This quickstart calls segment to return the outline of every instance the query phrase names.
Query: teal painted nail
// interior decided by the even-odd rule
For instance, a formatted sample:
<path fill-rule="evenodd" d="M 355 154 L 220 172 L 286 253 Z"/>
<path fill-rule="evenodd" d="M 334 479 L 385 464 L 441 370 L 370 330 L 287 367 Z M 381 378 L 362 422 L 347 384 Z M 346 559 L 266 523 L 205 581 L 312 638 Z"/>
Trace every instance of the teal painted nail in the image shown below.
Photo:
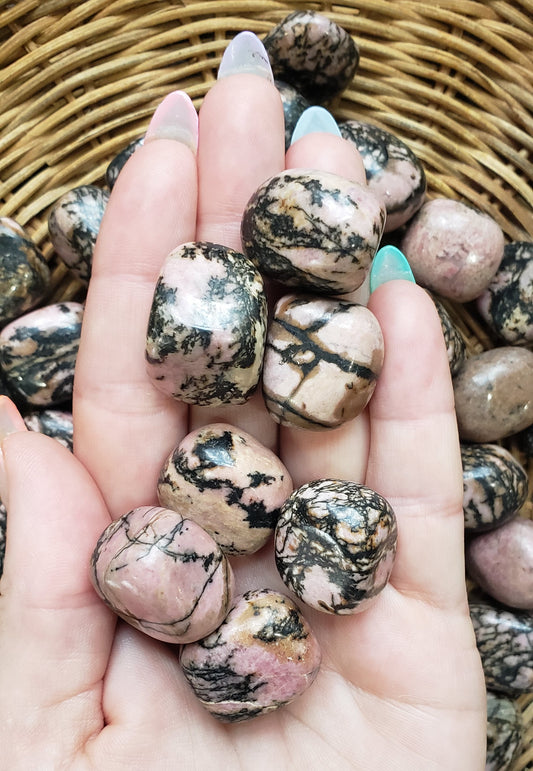
<path fill-rule="evenodd" d="M 381 285 L 389 281 L 397 279 L 403 279 L 411 282 L 416 283 L 411 269 L 407 260 L 402 252 L 394 246 L 387 245 L 378 250 L 373 260 L 370 272 L 370 293 L 374 291 Z"/>
<path fill-rule="evenodd" d="M 319 106 L 311 106 L 302 113 L 294 129 L 291 139 L 291 145 L 304 136 L 308 134 L 319 132 L 332 134 L 340 137 L 341 133 L 335 120 L 331 114 L 324 108 Z"/>

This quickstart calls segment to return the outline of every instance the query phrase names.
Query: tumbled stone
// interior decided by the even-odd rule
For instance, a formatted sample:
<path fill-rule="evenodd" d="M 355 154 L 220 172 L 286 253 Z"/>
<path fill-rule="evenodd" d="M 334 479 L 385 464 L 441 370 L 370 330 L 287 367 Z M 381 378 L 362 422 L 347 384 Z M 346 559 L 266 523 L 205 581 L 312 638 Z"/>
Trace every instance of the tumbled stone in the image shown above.
<path fill-rule="evenodd" d="M 351 81 L 357 69 L 359 61 L 359 50 L 351 36 L 341 27 L 325 16 L 311 10 L 293 11 L 267 34 L 263 40 L 264 45 L 267 51 L 275 78 L 286 82 L 298 89 L 306 98 L 315 103 L 327 102 L 343 91 Z"/>
<path fill-rule="evenodd" d="M 78 351 L 83 313 L 83 306 L 76 302 L 65 302 L 48 305 L 30 312 L 7 325 L 0 333 L 0 365 L 8 386 L 29 404 L 44 407 L 51 407 L 68 401 L 72 396 L 75 363 Z"/>
<path fill-rule="evenodd" d="M 301 115 L 310 105 L 309 101 L 294 87 L 282 81 L 276 80 L 275 84 L 281 98 L 284 115 L 285 137 L 285 149 L 287 150 L 291 143 L 292 135 L 295 127 Z"/>
<path fill-rule="evenodd" d="M 522 744 L 522 725 L 520 713 L 515 703 L 510 699 L 491 692 L 487 692 L 487 746 L 485 771 L 508 771 L 517 756 Z"/>
<path fill-rule="evenodd" d="M 378 320 L 366 306 L 341 300 L 301 295 L 287 295 L 279 300 L 275 307 L 272 322 L 268 333 L 263 372 L 263 393 L 266 405 L 272 417 L 281 424 L 314 430 L 321 430 L 334 428 L 356 417 L 365 407 L 373 394 L 383 363 L 384 349 L 383 336 Z"/>
<path fill-rule="evenodd" d="M 522 348 L 506 346 L 482 352 L 468 358 L 454 379 L 455 406 L 460 436 L 463 440 L 479 442 L 492 442 L 519 432 L 533 423 L 533 352 Z"/>
<path fill-rule="evenodd" d="M 533 610 L 533 520 L 517 516 L 494 530 L 476 535 L 467 542 L 465 555 L 468 574 L 484 591 L 496 600 L 509 607 L 526 610 Z"/>
<path fill-rule="evenodd" d="M 24 417 L 25 424 L 28 429 L 54 438 L 71 451 L 73 450 L 73 418 L 72 413 L 62 410 L 42 410 L 28 413 Z"/>
<path fill-rule="evenodd" d="M 426 188 L 426 179 L 424 170 L 420 161 L 407 144 L 391 133 L 377 126 L 361 121 L 351 119 L 339 123 L 339 128 L 342 136 L 354 144 L 362 157 L 369 189 L 382 199 L 386 208 L 386 219 L 384 231 L 389 232 L 405 224 L 420 208 L 425 200 Z"/>
<path fill-rule="evenodd" d="M 523 611 L 513 611 L 483 602 L 471 602 L 470 607 L 470 614 L 474 628 L 477 646 L 481 657 L 487 689 L 515 696 L 533 691 L 533 615 Z"/>
<path fill-rule="evenodd" d="M 318 642 L 307 622 L 291 599 L 270 589 L 248 591 L 237 599 L 221 626 L 207 638 L 183 647 L 180 662 L 186 678 L 202 705 L 215 717 L 224 722 L 240 722 L 271 712 L 291 702 L 305 691 L 314 681 L 319 671 L 321 654 Z"/>
<path fill-rule="evenodd" d="M 110 190 L 112 190 L 120 173 L 128 160 L 139 147 L 143 145 L 144 141 L 144 137 L 142 137 L 132 141 L 121 151 L 115 156 L 106 168 L 105 176 L 107 184 Z"/>
<path fill-rule="evenodd" d="M 477 307 L 481 315 L 490 327 L 500 338 L 513 345 L 526 345 L 533 342 L 533 242 L 513 242 L 505 245 L 503 259 L 497 272 L 488 287 L 477 300 Z"/>
<path fill-rule="evenodd" d="M 509 451 L 497 444 L 461 444 L 461 455 L 463 475 L 463 507 L 465 522 L 465 530 L 476 531 L 488 530 L 501 525 L 515 515 L 526 501 L 528 493 L 528 477 L 525 469 Z"/>
<path fill-rule="evenodd" d="M 146 350 L 147 370 L 155 386 L 164 393 L 187 403 L 209 406 L 244 403 L 255 390 L 260 376 L 266 334 L 267 310 L 262 277 L 251 262 L 239 252 L 220 245 L 206 242 L 192 242 L 177 247 L 166 259 L 156 285 L 148 326 Z"/>
<path fill-rule="evenodd" d="M 44 256 L 25 231 L 18 223 L 8 218 L 0 218 L 0 326 L 5 324 L 30 310 L 43 299 L 49 287 L 50 281 L 50 271 Z"/>
<path fill-rule="evenodd" d="M 324 479 L 306 483 L 293 492 L 284 505 L 275 532 L 275 556 L 277 568 L 284 583 L 304 602 L 317 610 L 334 614 L 351 614 L 365 609 L 383 589 L 388 581 L 396 553 L 397 527 L 394 511 L 386 499 L 364 485 L 342 480 Z"/>
<path fill-rule="evenodd" d="M 95 590 L 110 608 L 129 624 L 150 636 L 169 643 L 187 643 L 210 634 L 224 619 L 231 605 L 234 585 L 233 574 L 227 559 L 214 540 L 196 523 L 171 510 L 154 506 L 140 506 L 110 524 L 101 535 L 91 558 L 91 577 Z"/>
<path fill-rule="evenodd" d="M 48 220 L 48 227 L 51 240 L 55 250 L 61 259 L 82 282 L 87 283 L 91 274 L 93 253 L 101 222 L 110 195 L 104 190 L 92 185 L 82 185 L 71 190 L 60 197 L 50 213 Z"/>
<path fill-rule="evenodd" d="M 410 222 L 401 243 L 401 249 L 407 258 L 418 283 L 444 297 L 462 303 L 475 299 L 488 287 L 502 260 L 504 247 L 504 237 L 501 228 L 490 216 L 473 207 L 457 200 L 438 198 L 425 203 Z"/>
<path fill-rule="evenodd" d="M 436 307 L 439 317 L 443 334 L 452 377 L 459 371 L 466 358 L 466 345 L 465 341 L 442 302 L 434 296 L 431 296 Z"/>
<path fill-rule="evenodd" d="M 231 554 L 251 554 L 263 546 L 272 534 L 280 512 L 280 508 L 293 489 L 291 477 L 278 457 L 249 434 L 228 424 L 217 423 L 204 426 L 189 433 L 170 454 L 162 468 L 158 483 L 158 495 L 160 504 L 196 521 L 216 540 L 224 552 Z"/>

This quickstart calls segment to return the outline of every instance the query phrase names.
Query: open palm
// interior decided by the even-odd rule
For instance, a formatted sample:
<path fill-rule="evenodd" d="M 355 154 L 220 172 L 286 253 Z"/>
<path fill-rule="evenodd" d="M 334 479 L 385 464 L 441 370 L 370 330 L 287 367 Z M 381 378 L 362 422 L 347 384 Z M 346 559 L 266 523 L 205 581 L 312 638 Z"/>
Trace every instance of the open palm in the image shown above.
<path fill-rule="evenodd" d="M 245 407 L 190 408 L 166 398 L 152 387 L 145 373 L 144 340 L 154 285 L 164 256 L 178 244 L 195 238 L 238 248 L 242 209 L 257 185 L 286 166 L 319 168 L 358 178 L 360 159 L 345 139 L 325 134 L 309 134 L 284 153 L 282 111 L 277 91 L 267 79 L 244 73 L 220 80 L 207 95 L 200 113 L 200 139 L 197 159 L 185 144 L 169 139 L 148 140 L 127 163 L 113 191 L 98 242 L 86 309 L 75 387 L 75 457 L 49 438 L 20 430 L 4 440 L 9 527 L 0 612 L 0 725 L 2 768 L 195 769 L 382 769 L 475 771 L 484 767 L 485 725 L 483 677 L 468 614 L 464 576 L 461 468 L 449 371 L 438 319 L 426 292 L 404 281 L 389 282 L 372 294 L 369 305 L 383 326 L 386 353 L 384 368 L 367 414 L 335 431 L 318 434 L 276 427 L 257 394 Z M 290 706 L 243 724 L 219 724 L 199 705 L 181 673 L 175 650 L 118 623 L 90 587 L 88 564 L 96 540 L 109 521 L 136 506 L 155 503 L 155 483 L 164 458 L 190 428 L 217 420 L 236 424 L 278 451 L 296 483 L 327 476 L 362 481 L 389 499 L 399 520 L 398 554 L 390 583 L 371 607 L 360 615 L 333 617 L 303 609 L 323 647 L 323 666 L 313 686 Z M 269 587 L 285 591 L 275 570 L 271 543 L 257 557 L 233 559 L 239 590 Z"/>

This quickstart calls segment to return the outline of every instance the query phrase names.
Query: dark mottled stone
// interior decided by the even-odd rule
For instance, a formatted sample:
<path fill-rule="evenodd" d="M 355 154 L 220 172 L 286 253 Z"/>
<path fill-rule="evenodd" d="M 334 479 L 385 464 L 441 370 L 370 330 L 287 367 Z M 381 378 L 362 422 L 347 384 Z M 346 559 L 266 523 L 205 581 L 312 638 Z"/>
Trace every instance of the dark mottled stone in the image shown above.
<path fill-rule="evenodd" d="M 256 388 L 261 370 L 266 335 L 267 309 L 262 278 L 254 266 L 243 254 L 223 246 L 205 242 L 191 242 L 178 247 L 167 257 L 157 282 L 148 325 L 146 352 L 147 368 L 155 386 L 165 393 L 185 402 L 206 406 L 244 403 Z"/>
<path fill-rule="evenodd" d="M 508 771 L 521 748 L 523 728 L 520 713 L 515 703 L 510 699 L 489 691 L 487 695 L 487 746 L 485 771 Z"/>
<path fill-rule="evenodd" d="M 284 505 L 275 532 L 275 558 L 277 568 L 284 583 L 303 601 L 315 609 L 329 613 L 346 614 L 358 612 L 368 606 L 386 585 L 393 565 L 396 550 L 397 530 L 396 517 L 388 501 L 371 489 L 355 482 L 329 479 L 323 479 L 304 484 L 292 493 Z"/>
<path fill-rule="evenodd" d="M 291 287 L 327 294 L 341 294 L 353 291 L 362 285 L 381 238 L 385 219 L 385 209 L 378 198 L 365 186 L 335 174 L 307 169 L 291 169 L 273 176 L 260 186 L 247 203 L 242 220 L 241 234 L 244 253 L 256 264 L 261 272 Z"/>
<path fill-rule="evenodd" d="M 50 237 L 55 250 L 61 259 L 81 281 L 88 283 L 91 274 L 93 251 L 103 215 L 109 198 L 108 192 L 92 185 L 82 185 L 67 192 L 57 201 L 48 218 L 48 225 Z"/>
<path fill-rule="evenodd" d="M 275 591 L 265 589 L 248 592 L 237 599 L 221 626 L 206 638 L 183 647 L 180 662 L 186 678 L 202 705 L 215 717 L 224 722 L 240 722 L 277 709 L 293 701 L 311 685 L 319 671 L 321 656 L 319 645 L 307 622 L 291 599 Z"/>
<path fill-rule="evenodd" d="M 62 404 L 70 399 L 72 395 L 75 362 L 78 350 L 83 312 L 83 307 L 80 303 L 67 302 L 53 304 L 33 311 L 8 324 L 0 334 L 0 367 L 9 386 L 15 391 L 29 404 L 42 407 L 50 407 Z"/>
<path fill-rule="evenodd" d="M 4 563 L 6 540 L 6 536 L 7 514 L 4 504 L 0 501 L 0 577 L 2 576 Z"/>
<path fill-rule="evenodd" d="M 389 232 L 403 225 L 417 212 L 424 202 L 426 191 L 426 179 L 424 169 L 421 162 L 408 145 L 391 133 L 374 125 L 356 120 L 349 120 L 339 123 L 341 135 L 354 144 L 362 157 L 369 188 L 384 201 L 387 213 L 385 232 Z"/>
<path fill-rule="evenodd" d="M 528 612 L 513 611 L 483 602 L 471 602 L 470 613 L 474 628 L 478 650 L 481 657 L 487 688 L 495 691 L 513 696 L 533 692 L 533 615 Z"/>
<path fill-rule="evenodd" d="M 510 452 L 501 446 L 492 444 L 461 444 L 461 453 L 463 476 L 463 506 L 466 530 L 473 531 L 487 530 L 500 526 L 516 514 L 526 501 L 528 493 L 528 477 L 524 468 Z"/>
<path fill-rule="evenodd" d="M 502 339 L 512 345 L 530 345 L 533 341 L 533 242 L 512 242 L 505 246 L 501 264 L 490 284 L 477 301 L 478 310 L 491 329 Z"/>
<path fill-rule="evenodd" d="M 60 410 L 44 410 L 31 412 L 24 416 L 24 421 L 28 429 L 54 438 L 71 451 L 73 450 L 73 422 L 72 413 Z"/>
<path fill-rule="evenodd" d="M 281 81 L 277 80 L 275 84 L 280 95 L 283 107 L 285 131 L 285 149 L 287 150 L 291 143 L 292 135 L 295 127 L 301 115 L 310 105 L 309 101 L 294 87 Z"/>
<path fill-rule="evenodd" d="M 105 174 L 106 182 L 110 190 L 112 190 L 121 171 L 129 159 L 133 154 L 144 142 L 144 137 L 141 137 L 130 142 L 122 151 L 118 153 L 108 166 Z"/>
<path fill-rule="evenodd" d="M 288 83 L 296 88 L 309 100 L 316 103 L 328 101 L 343 91 L 351 81 L 357 69 L 359 61 L 359 51 L 351 36 L 334 22 L 326 17 L 313 11 L 304 10 L 291 13 L 267 34 L 263 41 L 269 57 L 275 78 Z"/>
<path fill-rule="evenodd" d="M 50 281 L 50 272 L 45 258 L 26 232 L 14 221 L 8 218 L 0 218 L 0 326 L 22 315 L 39 303 L 45 295 L 49 287 Z"/>
<path fill-rule="evenodd" d="M 450 370 L 452 377 L 457 373 L 463 364 L 466 358 L 466 344 L 464 339 L 454 323 L 452 318 L 443 304 L 440 300 L 433 296 L 431 296 L 436 307 L 440 320 L 446 347 Z"/>

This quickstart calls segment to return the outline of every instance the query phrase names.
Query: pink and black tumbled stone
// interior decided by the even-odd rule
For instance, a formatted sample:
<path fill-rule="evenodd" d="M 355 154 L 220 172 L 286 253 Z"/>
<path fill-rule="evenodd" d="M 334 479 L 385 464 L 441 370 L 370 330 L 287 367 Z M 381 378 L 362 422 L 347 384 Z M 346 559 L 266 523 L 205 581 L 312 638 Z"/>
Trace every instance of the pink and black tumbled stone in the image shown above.
<path fill-rule="evenodd" d="M 8 322 L 27 312 L 42 300 L 49 287 L 50 281 L 50 271 L 43 255 L 25 230 L 12 219 L 0 217 L 0 326 L 4 326 Z"/>
<path fill-rule="evenodd" d="M 294 491 L 284 506 L 275 531 L 275 561 L 282 580 L 303 602 L 317 610 L 334 614 L 351 614 L 365 609 L 387 585 L 396 553 L 397 527 L 394 511 L 386 499 L 368 487 L 354 482 L 331 479 L 323 479 L 307 483 Z"/>

